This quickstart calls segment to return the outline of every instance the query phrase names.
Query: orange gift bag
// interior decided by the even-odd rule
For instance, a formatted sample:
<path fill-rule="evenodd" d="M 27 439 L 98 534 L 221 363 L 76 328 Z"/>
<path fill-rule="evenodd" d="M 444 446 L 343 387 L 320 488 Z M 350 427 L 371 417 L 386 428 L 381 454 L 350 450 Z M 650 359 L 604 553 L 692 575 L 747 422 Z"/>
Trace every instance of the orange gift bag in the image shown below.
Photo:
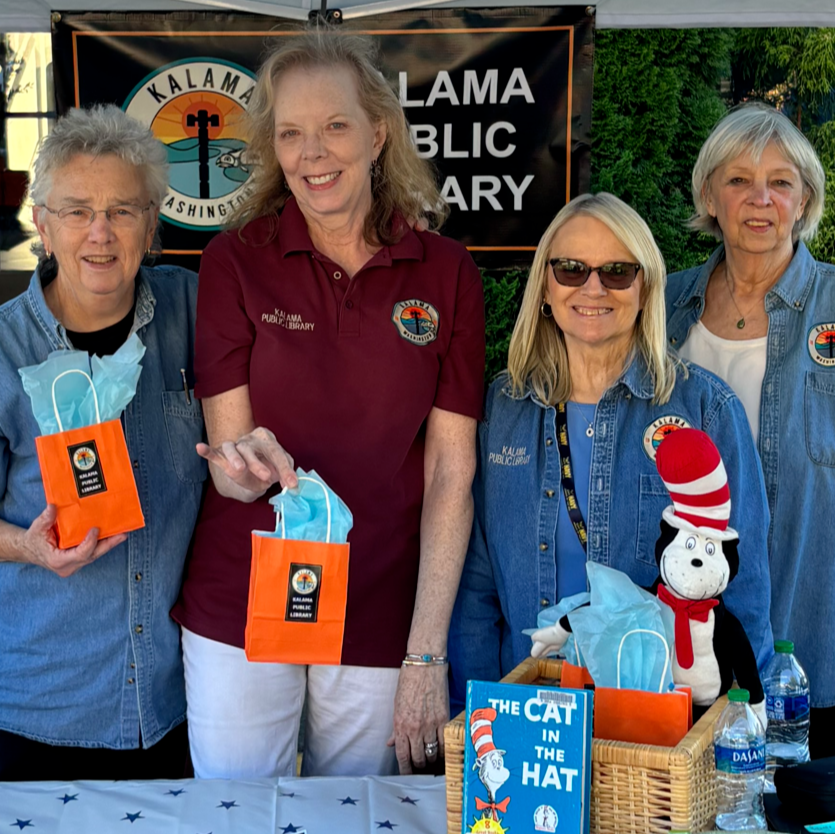
<path fill-rule="evenodd" d="M 281 510 L 277 515 L 276 534 L 281 530 L 281 537 L 257 531 L 252 531 L 252 556 L 244 650 L 249 661 L 339 665 L 341 661 L 347 599 L 350 544 L 332 542 L 332 502 L 329 488 L 318 478 L 300 475 L 298 481 L 315 483 L 324 491 L 327 520 L 325 541 L 285 539 L 285 513 Z"/>
<path fill-rule="evenodd" d="M 101 422 L 97 392 L 90 375 L 81 370 L 71 369 L 57 375 L 52 384 L 52 399 L 59 432 L 37 437 L 35 441 L 47 502 L 57 506 L 56 530 L 59 548 L 65 549 L 78 545 L 93 527 L 98 528 L 100 539 L 144 527 L 144 520 L 122 426 L 119 419 Z M 55 398 L 55 385 L 63 376 L 74 373 L 84 375 L 91 387 L 95 406 L 96 424 L 64 431 Z"/>

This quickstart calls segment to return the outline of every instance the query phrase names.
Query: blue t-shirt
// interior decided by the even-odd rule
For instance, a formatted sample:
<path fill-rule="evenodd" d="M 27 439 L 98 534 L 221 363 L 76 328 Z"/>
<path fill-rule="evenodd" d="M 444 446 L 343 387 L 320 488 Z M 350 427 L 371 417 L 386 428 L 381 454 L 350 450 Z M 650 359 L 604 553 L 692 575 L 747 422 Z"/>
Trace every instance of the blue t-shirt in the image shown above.
<path fill-rule="evenodd" d="M 564 493 L 560 487 L 560 503 L 556 531 L 556 557 L 557 579 L 556 600 L 587 590 L 586 554 L 579 540 L 568 513 Z M 569 401 L 566 409 L 572 472 L 577 499 L 583 518 L 587 526 L 587 518 L 591 462 L 594 438 L 587 435 L 588 427 L 594 423 L 596 404 L 581 404 Z"/>

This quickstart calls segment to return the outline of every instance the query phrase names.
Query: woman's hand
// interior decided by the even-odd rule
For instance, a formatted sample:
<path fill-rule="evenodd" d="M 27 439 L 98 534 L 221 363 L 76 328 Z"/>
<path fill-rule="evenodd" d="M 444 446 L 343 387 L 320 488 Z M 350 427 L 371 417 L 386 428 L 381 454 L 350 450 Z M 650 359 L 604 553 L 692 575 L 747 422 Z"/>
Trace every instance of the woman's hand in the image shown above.
<path fill-rule="evenodd" d="M 395 747 L 397 759 L 401 774 L 411 774 L 414 767 L 419 769 L 436 762 L 439 757 L 444 758 L 444 742 L 443 731 L 449 717 L 447 690 L 447 665 L 407 666 L 401 669 L 395 700 L 394 731 L 387 744 Z M 434 754 L 426 755 L 426 744 L 437 743 Z"/>
<path fill-rule="evenodd" d="M 128 534 L 121 534 L 98 540 L 99 528 L 92 528 L 78 546 L 67 549 L 59 549 L 54 526 L 57 516 L 57 507 L 49 503 L 46 508 L 19 537 L 19 555 L 22 561 L 48 569 L 64 579 L 94 561 L 125 541 Z"/>
<path fill-rule="evenodd" d="M 197 453 L 220 470 L 225 477 L 237 488 L 231 496 L 242 501 L 253 501 L 261 496 L 277 481 L 283 487 L 294 488 L 298 483 L 293 459 L 278 442 L 271 431 L 260 426 L 239 438 L 237 442 L 226 441 L 216 448 L 200 442 L 196 447 Z"/>

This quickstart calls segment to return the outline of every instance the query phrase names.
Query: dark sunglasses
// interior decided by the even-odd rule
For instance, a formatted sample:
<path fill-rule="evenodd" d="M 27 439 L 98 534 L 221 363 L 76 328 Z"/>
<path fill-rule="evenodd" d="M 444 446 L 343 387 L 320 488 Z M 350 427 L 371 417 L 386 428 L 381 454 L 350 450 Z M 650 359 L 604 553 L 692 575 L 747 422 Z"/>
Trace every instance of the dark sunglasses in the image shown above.
<path fill-rule="evenodd" d="M 641 264 L 626 262 L 615 262 L 596 267 L 591 267 L 580 261 L 564 258 L 555 258 L 549 260 L 555 279 L 561 285 L 571 287 L 579 287 L 585 284 L 592 272 L 597 272 L 603 287 L 612 290 L 621 290 L 629 288 L 634 282 L 641 267 Z"/>

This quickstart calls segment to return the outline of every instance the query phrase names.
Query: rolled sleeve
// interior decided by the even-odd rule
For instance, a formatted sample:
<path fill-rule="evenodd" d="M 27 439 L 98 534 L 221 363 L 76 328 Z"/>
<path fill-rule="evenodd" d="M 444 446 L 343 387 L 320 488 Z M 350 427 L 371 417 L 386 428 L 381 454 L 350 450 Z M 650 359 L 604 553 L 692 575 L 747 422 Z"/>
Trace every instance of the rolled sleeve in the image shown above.
<path fill-rule="evenodd" d="M 483 409 L 485 354 L 485 324 L 483 287 L 479 270 L 467 254 L 461 263 L 452 334 L 448 349 L 442 361 L 434 404 L 438 408 L 480 419 Z"/>
<path fill-rule="evenodd" d="M 723 596 L 727 607 L 741 621 L 757 659 L 758 666 L 761 671 L 773 654 L 773 637 L 770 619 L 771 587 L 768 556 L 768 535 L 770 519 L 762 470 L 744 409 L 739 399 L 735 395 L 728 398 L 717 411 L 716 415 L 705 428 L 719 449 L 727 472 L 732 504 L 730 524 L 739 534 L 739 572 L 729 585 Z"/>
<path fill-rule="evenodd" d="M 224 250 L 227 245 L 226 235 L 218 235 L 208 246 L 202 256 L 199 275 L 195 345 L 195 393 L 198 398 L 210 397 L 249 383 L 251 351 L 255 336 L 255 327 L 246 310 L 243 290 L 240 279 L 232 265 L 224 257 Z"/>
<path fill-rule="evenodd" d="M 466 688 L 468 680 L 498 681 L 501 677 L 502 630 L 503 616 L 484 531 L 484 485 L 482 477 L 482 463 L 480 459 L 473 487 L 475 509 L 473 526 L 461 580 L 451 622 L 449 641 L 450 677 L 450 702 L 453 716 L 463 709 L 466 698 Z M 479 443 L 481 451 L 487 447 Z M 486 429 L 482 425 L 479 435 Z"/>

